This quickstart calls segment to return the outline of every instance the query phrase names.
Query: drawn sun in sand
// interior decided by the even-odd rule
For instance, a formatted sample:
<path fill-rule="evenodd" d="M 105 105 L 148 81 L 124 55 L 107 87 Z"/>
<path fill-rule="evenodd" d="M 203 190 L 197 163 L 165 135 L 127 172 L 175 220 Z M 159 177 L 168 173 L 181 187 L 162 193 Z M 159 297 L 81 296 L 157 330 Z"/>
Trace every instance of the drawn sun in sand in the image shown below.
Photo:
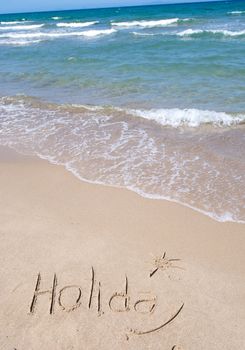
<path fill-rule="evenodd" d="M 150 273 L 150 278 L 153 277 L 158 270 L 162 270 L 165 271 L 171 268 L 175 268 L 184 270 L 184 268 L 180 266 L 178 266 L 177 262 L 181 261 L 181 259 L 173 258 L 167 258 L 166 253 L 165 251 L 164 254 L 161 256 L 155 257 L 153 263 L 153 268 L 151 272 Z"/>

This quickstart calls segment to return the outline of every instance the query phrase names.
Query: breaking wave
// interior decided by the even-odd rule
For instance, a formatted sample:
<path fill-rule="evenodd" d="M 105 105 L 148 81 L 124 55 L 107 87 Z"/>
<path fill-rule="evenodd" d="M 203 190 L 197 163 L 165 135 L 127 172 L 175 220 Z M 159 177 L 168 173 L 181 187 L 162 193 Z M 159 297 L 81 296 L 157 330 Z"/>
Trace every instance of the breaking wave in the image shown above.
<path fill-rule="evenodd" d="M 24 19 L 20 20 L 22 21 L 1 21 L 0 23 L 1 25 L 5 25 L 20 24 L 26 23 L 30 23 L 33 21 L 28 21 Z"/>
<path fill-rule="evenodd" d="M 6 45 L 21 46 L 26 46 L 39 43 L 43 40 L 25 40 L 21 39 L 23 40 L 0 40 L 0 44 L 2 45 Z"/>
<path fill-rule="evenodd" d="M 194 29 L 196 30 L 190 29 L 188 29 L 181 32 L 177 33 L 178 36 L 184 36 L 182 37 L 189 36 L 197 36 L 205 34 L 220 35 L 234 37 L 242 36 L 245 35 L 245 30 L 237 31 L 233 31 L 222 29 Z"/>
<path fill-rule="evenodd" d="M 7 26 L 0 27 L 0 30 L 18 30 L 16 31 L 21 30 L 32 30 L 40 28 L 44 26 L 44 24 L 39 24 L 35 25 L 23 25 L 9 26 L 5 27 Z"/>
<path fill-rule="evenodd" d="M 76 36 L 93 37 L 105 35 L 109 35 L 116 32 L 116 30 L 114 29 L 107 29 L 103 30 L 91 30 L 79 32 L 47 32 L 27 33 L 8 33 L 0 34 L 0 38 L 21 39 L 36 39 L 41 38 L 45 39 L 52 38 L 56 38 L 65 37 Z"/>
<path fill-rule="evenodd" d="M 185 109 L 173 108 L 171 109 L 163 109 L 141 110 L 128 110 L 128 114 L 129 113 L 137 117 L 139 117 L 154 121 L 164 126 L 181 127 L 179 126 L 198 127 L 204 124 L 212 124 L 216 126 L 228 126 L 240 124 L 245 122 L 245 114 L 241 114 L 233 115 L 223 112 L 219 112 L 206 110 L 192 109 Z"/>
<path fill-rule="evenodd" d="M 228 14 L 237 15 L 241 14 L 245 14 L 245 11 L 230 11 L 232 12 L 228 12 Z"/>
<path fill-rule="evenodd" d="M 143 20 L 139 21 L 121 22 L 111 22 L 112 27 L 113 26 L 129 28 L 132 27 L 141 27 L 146 28 L 161 27 L 168 26 L 172 24 L 178 23 L 184 21 L 188 21 L 191 19 L 170 18 L 172 19 L 152 20 Z"/>

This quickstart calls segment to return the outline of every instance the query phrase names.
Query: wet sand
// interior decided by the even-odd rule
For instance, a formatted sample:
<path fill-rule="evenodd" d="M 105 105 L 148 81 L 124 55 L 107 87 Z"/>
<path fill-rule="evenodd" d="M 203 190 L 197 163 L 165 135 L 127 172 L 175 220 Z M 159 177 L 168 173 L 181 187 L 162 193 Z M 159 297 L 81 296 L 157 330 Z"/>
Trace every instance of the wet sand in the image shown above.
<path fill-rule="evenodd" d="M 4 350 L 39 350 L 43 349 L 62 350 L 100 349 L 205 350 L 228 350 L 245 348 L 245 225 L 232 223 L 220 223 L 190 209 L 170 202 L 146 199 L 130 191 L 85 183 L 80 181 L 60 166 L 56 166 L 35 158 L 21 156 L 5 148 L 0 148 L 0 348 Z"/>

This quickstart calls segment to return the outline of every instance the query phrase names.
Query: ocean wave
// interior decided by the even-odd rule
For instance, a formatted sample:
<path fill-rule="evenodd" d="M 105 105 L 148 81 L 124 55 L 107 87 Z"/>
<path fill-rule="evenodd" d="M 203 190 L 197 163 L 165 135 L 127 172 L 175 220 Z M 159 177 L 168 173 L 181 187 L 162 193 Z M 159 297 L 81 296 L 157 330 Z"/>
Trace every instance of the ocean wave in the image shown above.
<path fill-rule="evenodd" d="M 175 108 L 171 109 L 163 109 L 141 110 L 127 110 L 128 113 L 136 117 L 140 117 L 145 119 L 154 121 L 163 126 L 167 126 L 178 127 L 183 126 L 194 127 L 198 127 L 204 124 L 211 124 L 217 126 L 230 126 L 239 124 L 245 122 L 245 114 L 232 115 L 224 112 L 219 112 L 206 110 L 192 109 L 184 109 Z"/>
<path fill-rule="evenodd" d="M 114 29 L 106 29 L 104 30 L 90 30 L 82 32 L 81 31 L 81 35 L 88 37 L 94 37 L 104 35 L 108 35 L 118 32 Z"/>
<path fill-rule="evenodd" d="M 11 39 L 7 40 L 0 40 L 0 45 L 5 45 L 22 46 L 26 46 L 38 43 L 39 43 L 43 40 L 14 40 Z"/>
<path fill-rule="evenodd" d="M 57 23 L 56 26 L 59 27 L 60 27 L 77 28 L 90 26 L 96 24 L 100 22 L 97 21 L 93 21 L 89 22 L 84 22 L 76 23 L 78 22 L 70 23 Z"/>
<path fill-rule="evenodd" d="M 136 32 L 132 32 L 133 35 L 138 36 L 155 36 L 160 34 L 158 33 L 159 34 L 155 33 L 146 33 Z"/>
<path fill-rule="evenodd" d="M 187 21 L 191 20 L 189 18 L 185 19 L 175 18 L 171 18 L 172 19 L 153 20 L 155 21 L 151 20 L 147 21 L 147 20 L 138 21 L 122 22 L 111 22 L 112 27 L 113 26 L 129 28 L 132 27 L 141 27 L 145 28 L 162 27 L 177 23 L 183 21 Z"/>
<path fill-rule="evenodd" d="M 54 16 L 55 17 L 51 17 L 51 19 L 55 20 L 59 20 L 63 18 L 62 17 Z"/>
<path fill-rule="evenodd" d="M 221 35 L 225 36 L 236 37 L 245 35 L 245 30 L 237 31 L 233 31 L 222 29 L 194 29 L 196 30 L 190 29 L 188 29 L 181 32 L 177 33 L 178 36 L 183 36 L 181 37 L 190 36 L 196 36 L 206 34 Z"/>
<path fill-rule="evenodd" d="M 227 12 L 227 14 L 233 14 L 231 15 L 236 14 L 234 15 L 241 14 L 245 14 L 245 11 L 230 11 L 232 12 Z"/>
<path fill-rule="evenodd" d="M 23 39 L 48 38 L 56 38 L 74 36 L 94 37 L 98 36 L 109 35 L 116 32 L 116 30 L 114 29 L 106 29 L 104 30 L 91 30 L 79 32 L 51 32 L 25 33 L 6 33 L 0 34 L 0 38 Z"/>
<path fill-rule="evenodd" d="M 26 23 L 30 23 L 33 21 L 28 21 L 24 19 L 20 20 L 22 21 L 1 21 L 0 23 L 1 25 L 5 25 L 20 24 Z"/>
<path fill-rule="evenodd" d="M 5 27 L 7 26 L 0 27 L 0 30 L 18 30 L 16 31 L 21 30 L 32 30 L 40 28 L 44 26 L 44 24 L 41 24 L 37 25 L 23 25 L 9 26 Z"/>

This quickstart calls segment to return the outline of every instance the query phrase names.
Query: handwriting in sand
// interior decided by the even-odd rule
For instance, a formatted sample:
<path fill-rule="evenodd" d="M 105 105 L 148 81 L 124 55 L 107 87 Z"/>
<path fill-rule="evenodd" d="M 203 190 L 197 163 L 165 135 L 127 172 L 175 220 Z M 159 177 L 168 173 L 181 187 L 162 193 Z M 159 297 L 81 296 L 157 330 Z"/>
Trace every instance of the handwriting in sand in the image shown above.
<path fill-rule="evenodd" d="M 96 306 L 98 317 L 104 314 L 101 295 L 101 281 L 96 281 L 95 276 L 95 271 L 94 267 L 91 267 L 91 278 L 89 294 L 85 297 L 82 292 L 82 287 L 78 285 L 73 285 L 59 286 L 58 276 L 55 272 L 52 279 L 52 284 L 49 289 L 45 289 L 42 283 L 42 277 L 41 273 L 38 273 L 31 302 L 29 308 L 30 315 L 37 312 L 37 306 L 39 298 L 43 296 L 49 296 L 48 303 L 48 312 L 51 316 L 55 312 L 55 308 L 59 308 L 66 312 L 71 312 L 79 308 L 83 303 L 89 311 L 92 307 L 92 303 L 96 300 Z M 115 312 L 119 313 L 132 311 L 133 312 L 145 314 L 152 314 L 157 306 L 157 296 L 149 292 L 146 293 L 137 300 L 132 303 L 130 299 L 129 290 L 129 280 L 126 274 L 124 281 L 124 286 L 123 291 L 113 293 L 107 302 L 107 306 L 111 312 Z M 174 321 L 182 311 L 184 307 L 183 301 L 174 307 L 175 311 L 165 319 L 162 323 L 155 326 L 150 329 L 143 329 L 133 328 L 129 329 L 126 335 L 127 341 L 130 335 L 140 336 L 156 332 L 162 329 Z M 166 270 L 172 268 L 183 268 L 174 264 L 181 259 L 167 259 L 166 252 L 160 257 L 154 259 L 154 267 L 149 276 L 150 279 L 155 275 L 158 270 Z M 68 303 L 66 296 L 72 293 L 73 301 Z M 172 349 L 177 349 L 175 345 Z"/>

